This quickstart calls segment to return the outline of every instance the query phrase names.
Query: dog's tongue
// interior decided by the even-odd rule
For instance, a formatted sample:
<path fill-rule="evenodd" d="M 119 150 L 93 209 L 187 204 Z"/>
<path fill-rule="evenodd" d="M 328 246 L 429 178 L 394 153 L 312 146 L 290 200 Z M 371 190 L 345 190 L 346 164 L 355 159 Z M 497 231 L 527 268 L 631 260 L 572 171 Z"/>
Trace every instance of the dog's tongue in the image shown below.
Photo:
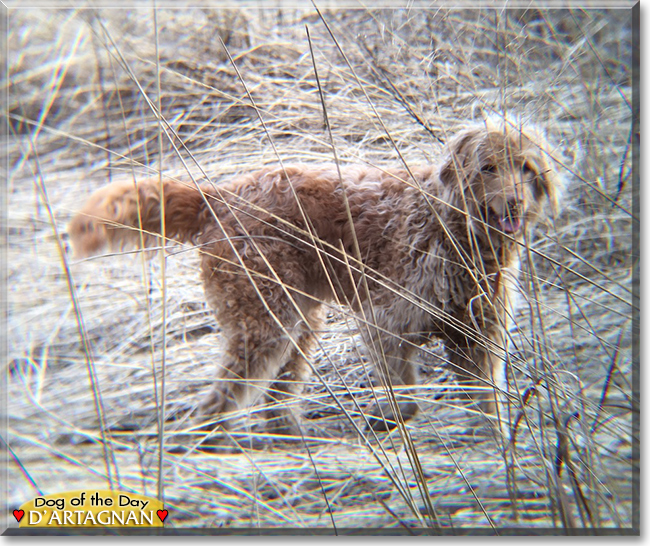
<path fill-rule="evenodd" d="M 521 227 L 522 221 L 518 218 L 513 220 L 507 217 L 500 219 L 500 227 L 503 232 L 511 234 L 518 232 Z"/>

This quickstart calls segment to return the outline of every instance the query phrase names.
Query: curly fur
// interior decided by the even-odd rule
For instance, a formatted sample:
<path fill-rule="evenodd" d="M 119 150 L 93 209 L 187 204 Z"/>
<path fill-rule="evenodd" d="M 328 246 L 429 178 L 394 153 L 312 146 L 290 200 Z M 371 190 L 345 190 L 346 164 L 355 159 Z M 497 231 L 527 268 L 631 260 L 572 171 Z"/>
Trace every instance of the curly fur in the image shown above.
<path fill-rule="evenodd" d="M 513 286 L 519 267 L 518 251 L 527 228 L 557 204 L 557 184 L 544 139 L 538 134 L 488 123 L 462 131 L 451 143 L 442 163 L 414 169 L 384 170 L 355 166 L 308 166 L 266 168 L 226 184 L 194 186 L 167 180 L 163 183 L 165 237 L 199 245 L 205 293 L 223 329 L 226 345 L 211 394 L 201 404 L 204 412 L 220 415 L 254 402 L 262 391 L 275 400 L 298 395 L 310 373 L 307 357 L 321 323 L 322 302 L 334 299 L 351 307 L 359 318 L 367 347 L 373 355 L 379 380 L 388 385 L 416 385 L 417 369 L 413 362 L 418 345 L 433 336 L 442 338 L 459 379 L 471 386 L 488 385 L 479 396 L 487 411 L 495 411 L 496 387 L 504 386 L 505 329 L 512 312 Z M 76 251 L 82 255 L 98 253 L 107 243 L 114 247 L 127 243 L 151 245 L 162 231 L 160 182 L 153 179 L 136 184 L 118 181 L 96 192 L 70 224 L 69 231 Z M 413 401 L 381 406 L 371 423 L 376 430 L 391 426 L 388 422 L 411 418 L 418 409 Z M 271 416 L 279 420 L 279 427 L 293 430 L 297 417 L 285 409 Z"/>

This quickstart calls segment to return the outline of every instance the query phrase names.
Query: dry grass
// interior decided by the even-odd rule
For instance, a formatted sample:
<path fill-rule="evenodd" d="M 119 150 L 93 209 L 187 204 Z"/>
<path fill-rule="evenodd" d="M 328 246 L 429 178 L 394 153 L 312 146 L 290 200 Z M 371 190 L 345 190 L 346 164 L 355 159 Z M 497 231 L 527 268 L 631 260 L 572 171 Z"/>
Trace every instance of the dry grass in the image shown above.
<path fill-rule="evenodd" d="M 7 502 L 14 508 L 38 494 L 109 485 L 164 498 L 169 527 L 350 529 L 414 532 L 499 532 L 630 532 L 638 527 L 638 397 L 633 357 L 634 270 L 639 249 L 633 244 L 635 182 L 632 172 L 632 32 L 630 11 L 462 10 L 324 10 L 331 35 L 317 12 L 311 9 L 184 10 L 110 10 L 14 10 L 9 13 L 9 69 L 10 171 L 8 190 L 8 442 L 11 448 Z M 162 264 L 136 253 L 73 263 L 66 253 L 65 225 L 86 196 L 109 180 L 163 171 L 166 175 L 223 178 L 265 163 L 331 162 L 332 150 L 316 85 L 305 26 L 309 31 L 339 160 L 380 165 L 434 161 L 448 135 L 484 114 L 511 112 L 547 128 L 566 188 L 562 215 L 530 244 L 522 284 L 525 297 L 512 338 L 512 391 L 523 397 L 512 405 L 513 417 L 523 410 L 511 445 L 443 392 L 454 385 L 438 344 L 429 345 L 421 358 L 426 387 L 414 394 L 426 410 L 403 431 L 377 437 L 364 431 L 362 415 L 374 397 L 356 332 L 344 309 L 333 308 L 314 363 L 317 372 L 303 400 L 310 420 L 303 439 L 269 438 L 259 426 L 258 408 L 245 413 L 224 451 L 159 452 L 158 422 L 163 374 L 165 407 L 165 444 L 201 442 L 201 435 L 184 429 L 183 415 L 207 388 L 218 349 L 219 331 L 203 299 L 195 250 L 176 248 Z M 240 78 L 217 37 L 221 37 L 241 74 Z M 160 125 L 154 112 L 160 106 L 164 121 Z"/>

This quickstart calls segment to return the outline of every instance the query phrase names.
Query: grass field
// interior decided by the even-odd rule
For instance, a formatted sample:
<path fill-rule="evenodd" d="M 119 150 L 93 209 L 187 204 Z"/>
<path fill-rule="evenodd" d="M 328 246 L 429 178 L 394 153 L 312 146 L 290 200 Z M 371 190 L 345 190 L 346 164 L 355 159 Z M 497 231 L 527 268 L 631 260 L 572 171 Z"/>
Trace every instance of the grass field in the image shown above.
<path fill-rule="evenodd" d="M 114 488 L 163 498 L 170 515 L 165 526 L 214 530 L 300 529 L 304 532 L 452 533 L 638 533 L 639 452 L 638 327 L 638 175 L 633 162 L 636 145 L 632 6 L 609 10 L 479 9 L 331 9 L 268 7 L 249 8 L 135 9 L 12 9 L 8 16 L 8 67 L 9 171 L 6 191 L 7 373 L 8 512 L 36 496 L 76 489 Z M 528 246 L 516 327 L 511 331 L 510 376 L 515 434 L 509 443 L 473 409 L 444 394 L 455 382 L 439 343 L 423 347 L 421 362 L 424 385 L 415 392 L 423 411 L 403 429 L 378 436 L 364 430 L 362 414 L 374 397 L 356 325 L 345 308 L 332 307 L 313 364 L 316 372 L 302 401 L 307 418 L 303 439 L 265 435 L 257 407 L 244 412 L 222 448 L 195 449 L 204 432 L 192 430 L 186 416 L 210 385 L 221 334 L 202 293 L 196 249 L 178 246 L 149 260 L 139 251 L 74 261 L 69 248 L 65 225 L 91 192 L 115 179 L 141 179 L 161 171 L 167 176 L 221 181 L 265 164 L 333 162 L 333 147 L 341 163 L 384 165 L 435 163 L 449 137 L 469 123 L 507 113 L 546 130 L 565 190 L 556 221 L 539 227 Z M 326 127 L 313 65 L 318 72 L 333 138 Z M 160 422 L 165 446 L 183 443 L 189 450 L 161 449 Z"/>

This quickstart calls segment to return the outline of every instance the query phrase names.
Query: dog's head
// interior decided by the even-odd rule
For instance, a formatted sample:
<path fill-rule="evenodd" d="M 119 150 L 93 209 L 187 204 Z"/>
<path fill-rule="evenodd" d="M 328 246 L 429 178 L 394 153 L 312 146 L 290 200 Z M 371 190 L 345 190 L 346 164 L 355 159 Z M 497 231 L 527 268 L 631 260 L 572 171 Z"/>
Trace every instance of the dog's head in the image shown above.
<path fill-rule="evenodd" d="M 558 197 L 558 185 L 556 176 L 552 167 L 547 143 L 542 135 L 510 125 L 506 122 L 499 123 L 488 122 L 480 126 L 463 131 L 450 144 L 449 155 L 440 172 L 441 181 L 460 194 L 463 206 L 469 214 L 472 225 L 487 225 L 490 233 L 505 233 L 512 236 L 520 235 L 524 229 L 537 221 L 545 214 L 556 212 Z"/>

